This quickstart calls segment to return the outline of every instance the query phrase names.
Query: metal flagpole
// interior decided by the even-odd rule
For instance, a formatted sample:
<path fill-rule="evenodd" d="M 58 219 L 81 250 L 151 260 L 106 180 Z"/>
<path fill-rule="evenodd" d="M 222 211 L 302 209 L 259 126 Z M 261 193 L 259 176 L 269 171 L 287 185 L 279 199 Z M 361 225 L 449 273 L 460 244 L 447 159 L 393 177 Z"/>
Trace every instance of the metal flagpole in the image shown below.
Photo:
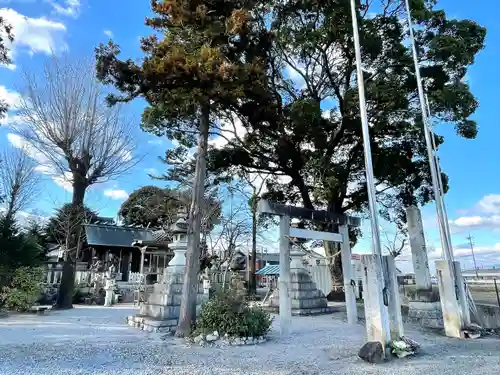
<path fill-rule="evenodd" d="M 426 103 L 428 116 L 429 120 L 428 127 L 429 131 L 431 134 L 435 165 L 438 177 L 439 189 L 440 189 L 442 205 L 443 212 L 444 226 L 447 232 L 448 241 L 451 245 L 451 236 L 445 200 L 444 197 L 444 191 L 441 172 L 440 163 L 438 159 L 434 131 L 433 133 L 432 125 L 430 120 L 432 117 L 430 109 L 429 100 L 426 94 Z"/>
<path fill-rule="evenodd" d="M 421 109 L 422 118 L 424 126 L 424 131 L 430 167 L 432 182 L 436 205 L 438 219 L 442 246 L 444 250 L 446 258 L 453 268 L 453 251 L 451 245 L 451 241 L 448 239 L 446 227 L 447 223 L 444 222 L 443 206 L 439 188 L 439 184 L 434 159 L 434 153 L 432 147 L 432 142 L 428 126 L 428 119 L 423 88 L 420 71 L 418 56 L 415 41 L 411 16 L 411 12 L 409 4 L 409 0 L 405 0 L 408 24 L 412 47 L 416 78 Z"/>
<path fill-rule="evenodd" d="M 372 246 L 374 255 L 381 257 L 382 253 L 381 251 L 379 227 L 378 222 L 378 211 L 376 205 L 376 200 L 371 149 L 370 141 L 368 120 L 366 108 L 365 90 L 361 59 L 361 52 L 357 19 L 355 0 L 351 0 L 351 8 L 356 61 L 357 75 L 357 79 L 359 95 L 360 112 L 362 127 L 362 132 L 364 148 L 366 181 L 367 185 L 369 207 L 371 218 Z"/>
<path fill-rule="evenodd" d="M 365 298 L 365 315 L 371 322 L 367 322 L 367 329 L 370 325 L 372 328 L 367 330 L 369 340 L 381 342 L 384 349 L 384 354 L 390 334 L 390 325 L 388 311 L 384 304 L 383 290 L 385 286 L 382 270 L 382 256 L 376 199 L 371 148 L 365 94 L 364 80 L 362 66 L 360 41 L 357 18 L 356 1 L 351 0 L 351 8 L 353 35 L 354 41 L 359 99 L 365 162 L 365 168 L 368 197 L 368 203 L 371 217 L 370 221 L 371 225 L 373 260 L 370 271 L 367 269 L 365 273 L 367 284 L 370 279 L 372 292 L 368 302 Z"/>

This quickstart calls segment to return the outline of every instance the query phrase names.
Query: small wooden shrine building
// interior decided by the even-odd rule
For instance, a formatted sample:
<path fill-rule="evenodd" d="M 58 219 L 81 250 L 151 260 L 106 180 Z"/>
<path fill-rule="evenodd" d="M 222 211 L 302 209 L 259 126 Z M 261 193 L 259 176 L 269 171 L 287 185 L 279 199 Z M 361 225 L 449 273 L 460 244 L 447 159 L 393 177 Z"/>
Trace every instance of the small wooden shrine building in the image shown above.
<path fill-rule="evenodd" d="M 107 224 L 85 224 L 86 241 L 91 254 L 91 258 L 100 260 L 106 268 L 109 264 L 112 253 L 114 259 L 118 259 L 117 266 L 117 281 L 121 281 L 128 282 L 132 274 L 137 274 L 144 270 L 145 267 L 149 269 L 156 268 L 168 263 L 172 255 L 168 248 L 169 236 L 165 231 L 154 231 L 150 229 L 134 227 L 113 225 Z M 147 243 L 149 251 L 145 251 L 144 247 L 137 246 L 138 243 Z"/>

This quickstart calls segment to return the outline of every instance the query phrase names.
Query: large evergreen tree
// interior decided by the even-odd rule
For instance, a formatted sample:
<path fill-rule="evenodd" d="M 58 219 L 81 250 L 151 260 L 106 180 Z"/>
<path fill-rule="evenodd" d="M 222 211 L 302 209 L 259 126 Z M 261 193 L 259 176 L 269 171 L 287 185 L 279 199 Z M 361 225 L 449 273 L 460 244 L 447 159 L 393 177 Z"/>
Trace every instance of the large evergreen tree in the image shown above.
<path fill-rule="evenodd" d="M 125 95 L 109 97 L 111 102 L 126 101 L 142 96 L 149 104 L 143 115 L 142 126 L 145 130 L 159 134 L 164 134 L 186 146 L 197 144 L 196 167 L 189 221 L 193 236 L 187 256 L 187 273 L 183 290 L 183 297 L 177 335 L 189 334 L 194 311 L 193 307 L 194 297 L 192 285 L 197 283 L 198 258 L 201 224 L 201 205 L 204 189 L 207 141 L 210 133 L 217 132 L 216 119 L 262 92 L 266 93 L 267 78 L 265 74 L 270 35 L 264 26 L 262 9 L 255 9 L 256 2 L 251 0 L 151 0 L 153 17 L 148 18 L 146 23 L 153 28 L 155 34 L 142 39 L 142 49 L 145 55 L 140 65 L 131 60 L 123 61 L 118 60 L 119 47 L 110 42 L 107 46 L 97 48 L 98 76 L 103 82 L 112 84 Z"/>
<path fill-rule="evenodd" d="M 245 169 L 269 173 L 267 199 L 342 213 L 366 213 L 367 195 L 364 172 L 364 159 L 356 81 L 355 58 L 349 0 L 293 0 L 272 2 L 271 30 L 276 36 L 274 43 L 274 69 L 269 71 L 270 82 L 268 86 L 278 99 L 264 110 L 241 106 L 238 114 L 248 132 L 246 136 L 235 138 L 222 149 L 211 149 L 208 169 L 223 174 Z M 373 161 L 381 214 L 388 219 L 390 212 L 400 225 L 405 221 L 404 208 L 411 204 L 424 204 L 433 199 L 412 55 L 409 47 L 403 2 L 389 0 L 363 1 L 358 2 L 357 12 L 360 28 L 368 113 Z M 477 126 L 471 117 L 478 105 L 464 78 L 477 53 L 484 47 L 485 29 L 473 21 L 449 19 L 443 10 L 437 9 L 435 0 L 412 0 L 411 4 L 419 53 L 422 63 L 422 74 L 432 114 L 439 123 L 454 125 L 458 136 L 473 139 L 477 133 Z M 335 283 L 342 283 L 340 256 L 332 268 Z M 337 252 L 333 244 L 325 244 L 329 256 Z M 336 230 L 330 226 L 320 224 L 320 230 Z M 438 146 L 445 140 L 436 136 Z M 447 177 L 443 175 L 446 190 L 448 188 Z M 174 166 L 180 160 L 171 160 Z"/>
<path fill-rule="evenodd" d="M 190 189 L 180 189 L 162 188 L 155 186 L 144 186 L 132 192 L 127 200 L 120 207 L 119 214 L 125 224 L 154 228 L 160 228 L 167 229 L 177 218 L 178 211 L 182 207 L 187 208 L 190 204 L 192 192 Z M 204 199 L 202 207 L 203 215 L 207 224 L 207 228 L 211 228 L 219 217 L 221 212 L 220 207 L 220 203 L 215 196 L 209 196 Z"/>
<path fill-rule="evenodd" d="M 18 225 L 13 218 L 0 215 L 0 288 L 7 283 L 11 275 L 17 268 L 25 266 L 31 267 L 39 265 L 41 261 L 42 247 L 37 243 L 35 238 L 28 233 L 21 231 Z"/>

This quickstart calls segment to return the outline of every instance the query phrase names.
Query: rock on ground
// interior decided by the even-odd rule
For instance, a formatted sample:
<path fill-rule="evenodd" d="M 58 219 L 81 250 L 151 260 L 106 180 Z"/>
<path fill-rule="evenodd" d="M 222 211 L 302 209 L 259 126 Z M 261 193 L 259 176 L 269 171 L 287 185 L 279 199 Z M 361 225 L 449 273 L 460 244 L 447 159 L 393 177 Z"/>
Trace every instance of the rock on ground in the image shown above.
<path fill-rule="evenodd" d="M 146 333 L 126 325 L 125 317 L 137 311 L 116 306 L 111 308 L 97 307 L 80 307 L 67 311 L 54 311 L 42 316 L 30 315 L 13 316 L 0 320 L 0 375 L 156 375 L 160 374 L 177 375 L 315 375 L 336 373 L 349 375 L 382 374 L 428 375 L 432 374 L 449 375 L 496 375 L 500 366 L 500 340 L 493 338 L 474 340 L 456 340 L 437 336 L 433 333 L 409 329 L 404 333 L 421 344 L 421 352 L 418 356 L 376 365 L 365 362 L 358 358 L 358 353 L 365 341 L 365 331 L 363 325 L 351 326 L 330 316 L 306 317 L 293 317 L 292 322 L 292 337 L 279 338 L 278 319 L 274 322 L 269 342 L 261 345 L 218 348 L 189 347 L 184 340 L 168 337 L 160 333 Z"/>

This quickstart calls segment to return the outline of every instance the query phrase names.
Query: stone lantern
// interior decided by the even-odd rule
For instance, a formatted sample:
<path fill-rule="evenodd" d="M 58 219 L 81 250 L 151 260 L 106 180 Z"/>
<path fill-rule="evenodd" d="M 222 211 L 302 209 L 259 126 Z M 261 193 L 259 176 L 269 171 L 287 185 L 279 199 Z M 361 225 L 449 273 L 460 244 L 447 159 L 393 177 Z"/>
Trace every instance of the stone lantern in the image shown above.
<path fill-rule="evenodd" d="M 175 223 L 173 223 L 171 227 L 172 239 L 172 243 L 169 244 L 169 248 L 174 251 L 174 257 L 170 261 L 168 265 L 170 269 L 168 270 L 169 272 L 176 271 L 182 271 L 186 265 L 186 254 L 188 246 L 188 224 L 186 220 L 186 214 L 181 211 L 178 218 Z"/>

